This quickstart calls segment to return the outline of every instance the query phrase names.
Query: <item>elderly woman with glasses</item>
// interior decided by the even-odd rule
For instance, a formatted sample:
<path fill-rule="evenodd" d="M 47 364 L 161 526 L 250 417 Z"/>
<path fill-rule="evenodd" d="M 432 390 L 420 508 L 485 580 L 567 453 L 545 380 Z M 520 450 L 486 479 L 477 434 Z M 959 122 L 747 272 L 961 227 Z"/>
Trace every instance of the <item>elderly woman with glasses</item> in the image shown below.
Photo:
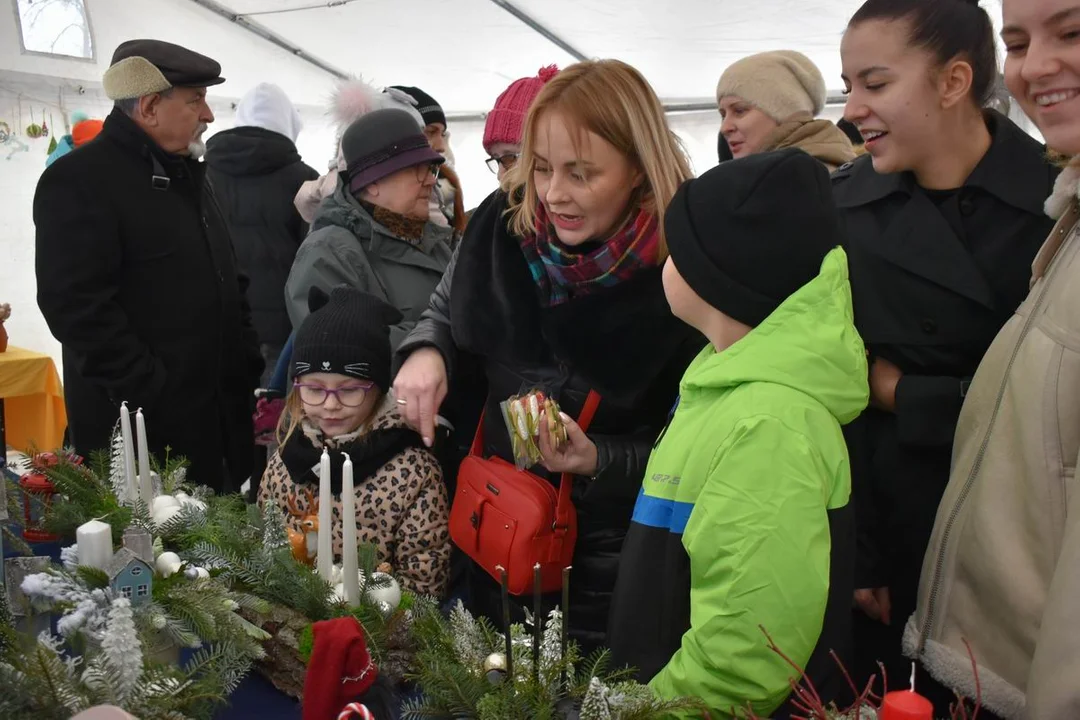
<path fill-rule="evenodd" d="M 553 65 L 539 69 L 537 76 L 517 79 L 497 98 L 494 107 L 487 115 L 482 145 L 489 156 L 486 161 L 487 166 L 498 178 L 501 184 L 509 171 L 515 166 L 521 154 L 524 120 L 533 101 L 546 83 L 558 73 L 558 67 Z"/>
<path fill-rule="evenodd" d="M 299 249 L 286 284 L 288 310 L 293 327 L 297 328 L 308 313 L 308 295 L 313 287 L 326 291 L 343 284 L 370 293 L 390 304 L 402 314 L 402 320 L 391 328 L 391 343 L 394 348 L 417 321 L 450 260 L 454 229 L 431 223 L 428 204 L 444 158 L 431 148 L 420 126 L 409 112 L 396 109 L 382 109 L 366 114 L 347 128 L 341 141 L 346 170 L 340 174 L 335 192 L 321 203 L 308 236 Z"/>

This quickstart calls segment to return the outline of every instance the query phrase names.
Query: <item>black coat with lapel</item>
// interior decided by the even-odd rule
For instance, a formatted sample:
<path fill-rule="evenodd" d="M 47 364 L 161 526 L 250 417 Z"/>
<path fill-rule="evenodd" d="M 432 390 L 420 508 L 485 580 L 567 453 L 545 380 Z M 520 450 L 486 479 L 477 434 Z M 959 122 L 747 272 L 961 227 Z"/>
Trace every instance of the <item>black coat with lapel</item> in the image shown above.
<path fill-rule="evenodd" d="M 1053 224 L 1042 211 L 1043 202 L 1050 193 L 1057 171 L 1045 158 L 1044 148 L 1001 114 L 989 112 L 986 119 L 993 138 L 991 147 L 960 190 L 943 202 L 918 186 L 911 173 L 877 175 L 868 156 L 838 170 L 833 177 L 834 194 L 845 228 L 856 323 L 871 355 L 892 361 L 905 373 L 897 388 L 895 414 L 870 409 L 847 430 L 860 531 L 856 587 L 890 586 L 893 601 L 892 626 L 898 633 L 913 610 L 922 560 L 949 472 L 953 437 L 965 389 L 992 339 L 1028 293 L 1031 262 Z"/>
<path fill-rule="evenodd" d="M 53 334 L 63 345 L 65 392 L 72 441 L 80 455 L 106 448 L 123 400 L 145 410 L 150 451 L 162 461 L 167 449 L 190 460 L 189 479 L 219 489 L 237 485 L 250 474 L 253 456 L 251 415 L 252 395 L 262 365 L 245 296 L 246 279 L 238 273 L 228 230 L 205 178 L 203 163 L 165 153 L 121 111 L 112 111 L 99 138 L 51 166 L 40 178 L 34 202 L 38 304 Z"/>

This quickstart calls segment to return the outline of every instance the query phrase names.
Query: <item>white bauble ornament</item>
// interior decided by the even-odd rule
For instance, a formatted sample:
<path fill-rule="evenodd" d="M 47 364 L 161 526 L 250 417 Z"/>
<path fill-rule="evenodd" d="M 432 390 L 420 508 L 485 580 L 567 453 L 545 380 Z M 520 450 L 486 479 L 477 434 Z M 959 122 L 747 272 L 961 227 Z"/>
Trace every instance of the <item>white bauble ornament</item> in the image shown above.
<path fill-rule="evenodd" d="M 155 567 L 158 573 L 163 577 L 168 577 L 178 572 L 182 564 L 181 558 L 175 552 L 163 552 L 157 558 L 155 562 Z"/>
<path fill-rule="evenodd" d="M 163 615 L 155 615 L 151 620 L 151 624 L 153 628 L 159 630 L 164 629 L 167 625 L 167 618 Z"/>
<path fill-rule="evenodd" d="M 189 579 L 193 580 L 198 578 L 198 568 L 189 565 L 189 566 L 185 568 L 184 573 L 185 577 Z"/>
<path fill-rule="evenodd" d="M 181 505 L 177 504 L 162 507 L 152 513 L 152 518 L 155 525 L 160 526 L 164 525 L 182 511 Z"/>
<path fill-rule="evenodd" d="M 391 611 L 396 610 L 400 604 L 402 595 L 400 585 L 390 574 L 375 571 L 372 575 L 372 587 L 364 592 L 369 600 L 376 604 L 383 602 L 390 606 Z"/>
<path fill-rule="evenodd" d="M 168 495 L 161 495 L 154 498 L 150 508 L 151 514 L 154 514 L 168 507 L 180 507 L 181 503 L 178 498 Z"/>
<path fill-rule="evenodd" d="M 209 578 L 209 571 L 202 567 L 197 567 L 195 568 L 198 579 L 205 579 Z"/>

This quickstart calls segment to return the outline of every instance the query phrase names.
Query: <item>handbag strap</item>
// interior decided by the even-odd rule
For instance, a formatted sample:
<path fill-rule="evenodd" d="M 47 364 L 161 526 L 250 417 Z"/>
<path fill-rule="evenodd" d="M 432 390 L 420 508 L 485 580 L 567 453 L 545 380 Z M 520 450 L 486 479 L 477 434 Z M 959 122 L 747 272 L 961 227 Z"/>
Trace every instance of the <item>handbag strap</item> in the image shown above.
<path fill-rule="evenodd" d="M 565 473 L 561 475 L 555 511 L 555 521 L 552 530 L 567 529 L 569 526 L 569 515 L 573 510 L 571 502 L 571 494 L 573 482 L 571 473 Z M 582 431 L 587 431 L 594 417 L 600 402 L 600 396 L 594 390 L 590 390 L 578 419 L 578 424 Z"/>

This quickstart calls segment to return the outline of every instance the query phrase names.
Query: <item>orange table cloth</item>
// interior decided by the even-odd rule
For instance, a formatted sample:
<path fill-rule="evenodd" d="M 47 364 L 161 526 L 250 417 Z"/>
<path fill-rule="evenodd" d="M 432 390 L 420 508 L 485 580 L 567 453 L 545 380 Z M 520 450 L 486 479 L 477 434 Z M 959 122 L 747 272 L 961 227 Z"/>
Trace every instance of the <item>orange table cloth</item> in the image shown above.
<path fill-rule="evenodd" d="M 67 423 L 62 386 L 54 363 L 50 356 L 10 346 L 0 356 L 0 396 L 4 401 L 6 444 L 16 450 L 24 453 L 31 448 L 41 451 L 51 451 L 61 448 Z"/>

